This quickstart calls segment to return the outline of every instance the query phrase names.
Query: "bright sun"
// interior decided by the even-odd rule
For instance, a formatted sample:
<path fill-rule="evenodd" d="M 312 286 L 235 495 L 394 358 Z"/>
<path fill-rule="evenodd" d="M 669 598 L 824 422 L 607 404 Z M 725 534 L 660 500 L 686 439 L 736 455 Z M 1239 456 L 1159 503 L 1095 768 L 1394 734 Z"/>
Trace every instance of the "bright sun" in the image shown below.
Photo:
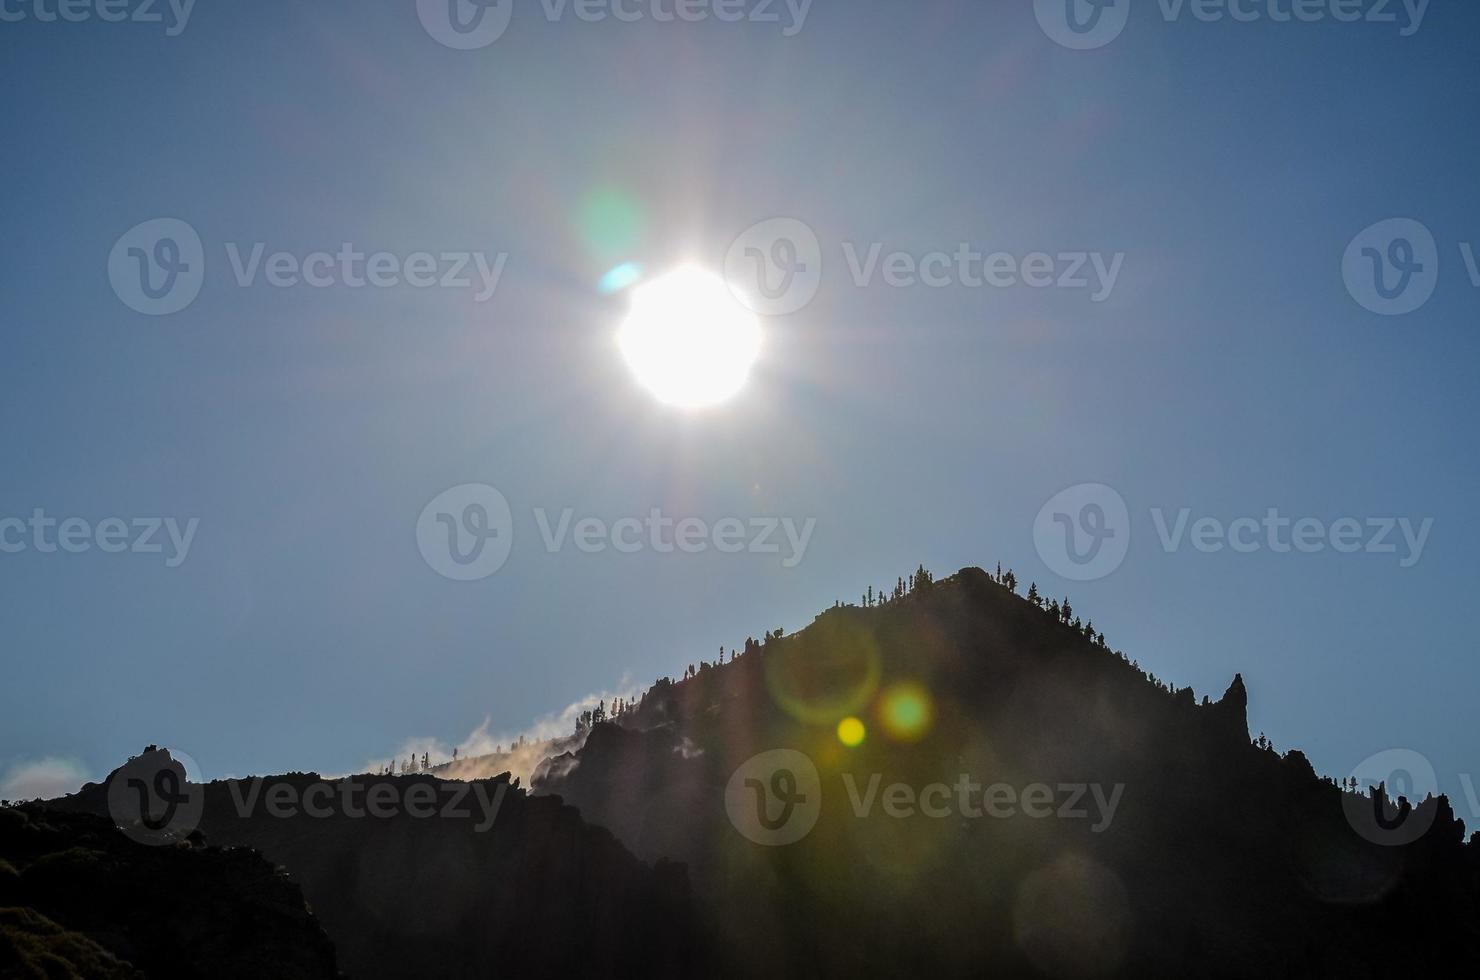
<path fill-rule="evenodd" d="M 709 406 L 730 398 L 743 386 L 760 351 L 761 331 L 756 317 L 736 300 L 724 279 L 695 266 L 685 266 L 633 289 L 630 310 L 618 333 L 618 343 L 625 360 L 640 382 L 665 404 L 688 408 Z"/>

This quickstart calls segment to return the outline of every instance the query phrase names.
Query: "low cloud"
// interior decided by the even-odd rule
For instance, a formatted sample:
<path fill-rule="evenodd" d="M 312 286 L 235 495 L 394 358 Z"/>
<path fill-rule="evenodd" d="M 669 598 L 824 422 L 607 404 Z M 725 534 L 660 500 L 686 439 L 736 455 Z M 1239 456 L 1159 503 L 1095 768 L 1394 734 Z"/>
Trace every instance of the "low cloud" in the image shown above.
<path fill-rule="evenodd" d="M 87 768 L 75 760 L 58 757 L 45 757 L 34 760 L 17 762 L 9 767 L 0 781 L 0 798 L 15 801 L 38 799 L 52 799 L 76 792 L 91 779 Z"/>
<path fill-rule="evenodd" d="M 454 746 L 434 737 L 415 737 L 404 740 L 393 758 L 371 759 L 364 767 L 365 772 L 379 772 L 387 766 L 398 768 L 400 762 L 410 758 L 419 760 L 426 754 L 431 765 L 437 766 L 451 762 L 453 747 L 457 749 L 458 763 L 449 770 L 436 773 L 446 778 L 463 779 L 489 778 L 507 771 L 527 784 L 536 767 L 546 758 L 580 748 L 585 736 L 575 736 L 576 723 L 581 714 L 604 701 L 609 711 L 616 697 L 634 701 L 640 692 L 630 676 L 624 676 L 615 689 L 591 693 L 558 711 L 540 717 L 521 732 L 493 731 L 490 716 Z M 522 737 L 525 746 L 516 749 Z"/>

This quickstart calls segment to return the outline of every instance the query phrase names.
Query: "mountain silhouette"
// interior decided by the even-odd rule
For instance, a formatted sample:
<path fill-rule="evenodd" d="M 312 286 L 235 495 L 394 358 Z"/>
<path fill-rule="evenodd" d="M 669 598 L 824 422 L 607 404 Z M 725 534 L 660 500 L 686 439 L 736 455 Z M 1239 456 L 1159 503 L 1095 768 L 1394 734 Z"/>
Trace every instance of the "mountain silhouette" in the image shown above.
<path fill-rule="evenodd" d="M 461 782 L 432 774 L 357 776 L 328 783 L 405 800 L 413 787 L 438 800 L 473 791 L 503 798 L 490 829 L 477 816 L 274 816 L 260 803 L 277 793 L 297 800 L 323 779 L 308 773 L 201 786 L 200 828 L 211 843 L 253 848 L 296 879 L 338 950 L 340 967 L 354 977 L 537 975 L 844 977 L 1368 977 L 1442 969 L 1480 951 L 1480 864 L 1446 798 L 1389 799 L 1384 787 L 1354 789 L 1318 775 L 1300 751 L 1278 752 L 1247 730 L 1248 689 L 1238 675 L 1216 701 L 1153 679 L 1059 602 L 1019 596 L 1012 577 L 970 568 L 937 582 L 922 569 L 888 594 L 834 607 L 791 636 L 776 630 L 713 663 L 698 664 L 552 746 L 526 791 L 507 775 Z M 123 770 L 49 807 L 104 814 Z"/>
<path fill-rule="evenodd" d="M 535 791 L 557 794 L 630 845 L 641 858 L 681 860 L 714 913 L 719 945 L 735 975 L 1144 977 L 1373 976 L 1441 966 L 1480 950 L 1477 861 L 1446 799 L 1390 803 L 1379 793 L 1356 795 L 1318 777 L 1300 751 L 1278 754 L 1250 743 L 1245 682 L 1236 676 L 1220 700 L 1203 703 L 1154 679 L 1055 612 L 1023 599 L 995 576 L 971 567 L 944 581 L 929 581 L 870 606 L 835 606 L 794 636 L 769 638 L 734 659 L 652 687 L 633 710 L 593 730 L 581 751 L 547 761 L 534 780 Z M 726 780 L 749 756 L 776 748 L 800 749 L 820 771 L 822 800 L 816 828 L 786 847 L 758 847 L 734 831 L 725 809 Z M 1052 815 L 967 816 L 937 794 L 930 813 L 891 818 L 876 797 L 867 816 L 856 815 L 874 773 L 882 786 L 956 785 L 964 773 L 982 785 L 1053 788 Z M 1086 818 L 1059 816 L 1075 786 L 1123 787 L 1111 822 L 1097 827 L 1092 793 L 1078 801 Z M 914 732 L 886 733 L 892 689 L 909 703 L 927 701 L 930 720 Z M 1415 842 L 1395 847 L 1362 823 L 1375 812 L 1428 828 Z M 856 715 L 870 731 L 856 748 L 841 745 L 832 727 L 843 714 Z"/>
<path fill-rule="evenodd" d="M 596 962 L 612 976 L 691 977 L 698 935 L 683 869 L 661 860 L 653 868 L 637 860 L 606 830 L 588 825 L 574 809 L 551 797 L 532 797 L 508 776 L 464 782 L 427 775 L 363 775 L 328 781 L 312 773 L 213 782 L 191 788 L 201 794 L 199 829 L 210 842 L 256 851 L 291 874 L 334 941 L 342 970 L 350 977 L 485 977 L 508 973 L 569 976 Z M 171 764 L 164 750 L 155 750 L 50 807 L 108 814 L 111 796 L 133 767 Z M 302 801 L 291 816 L 282 816 L 281 799 Z M 383 790 L 387 803 L 377 815 L 368 802 Z M 423 817 L 409 800 L 431 800 Z"/>

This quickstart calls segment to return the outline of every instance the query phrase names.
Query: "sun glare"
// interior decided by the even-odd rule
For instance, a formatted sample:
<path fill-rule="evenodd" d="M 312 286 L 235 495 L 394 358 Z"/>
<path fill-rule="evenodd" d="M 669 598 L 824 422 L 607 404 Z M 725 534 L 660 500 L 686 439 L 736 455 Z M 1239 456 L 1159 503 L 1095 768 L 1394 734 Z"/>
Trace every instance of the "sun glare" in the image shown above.
<path fill-rule="evenodd" d="M 743 387 L 760 350 L 761 332 L 756 316 L 739 304 L 723 279 L 696 266 L 685 266 L 639 286 L 632 290 L 631 309 L 618 334 L 618 344 L 628 365 L 642 385 L 665 404 L 693 409 L 716 404 L 730 398 Z"/>

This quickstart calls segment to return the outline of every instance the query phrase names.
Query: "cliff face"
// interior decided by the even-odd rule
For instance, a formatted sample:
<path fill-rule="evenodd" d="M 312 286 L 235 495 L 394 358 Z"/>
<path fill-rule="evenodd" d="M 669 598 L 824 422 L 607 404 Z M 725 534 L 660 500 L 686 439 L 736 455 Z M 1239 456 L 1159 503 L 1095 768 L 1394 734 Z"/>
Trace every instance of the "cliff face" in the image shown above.
<path fill-rule="evenodd" d="M 134 842 L 103 818 L 28 805 L 0 810 L 0 976 L 107 978 L 151 977 L 332 978 L 338 976 L 332 944 L 306 905 L 298 886 L 253 852 L 185 844 L 154 848 Z"/>

